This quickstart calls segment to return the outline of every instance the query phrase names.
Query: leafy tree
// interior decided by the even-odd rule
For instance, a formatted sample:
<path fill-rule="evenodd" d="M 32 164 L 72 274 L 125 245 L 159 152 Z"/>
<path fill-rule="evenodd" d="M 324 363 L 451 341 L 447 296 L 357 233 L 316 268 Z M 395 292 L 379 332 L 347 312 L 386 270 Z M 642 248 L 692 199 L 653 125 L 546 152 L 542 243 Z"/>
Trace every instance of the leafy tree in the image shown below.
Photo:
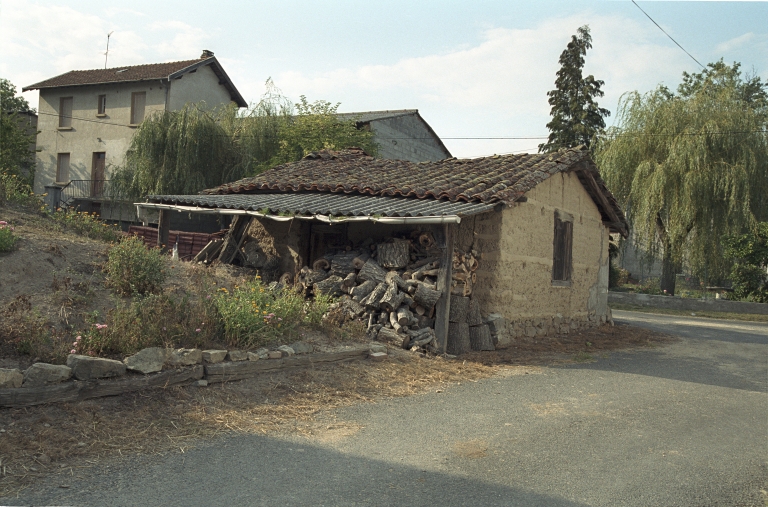
<path fill-rule="evenodd" d="M 627 211 L 634 231 L 634 240 L 652 256 L 662 258 L 661 288 L 674 295 L 675 275 L 686 260 L 695 274 L 710 281 L 719 281 L 727 275 L 730 266 L 724 255 L 720 239 L 727 234 L 755 229 L 757 222 L 768 219 L 768 108 L 766 104 L 766 84 L 756 78 L 742 75 L 737 63 L 729 67 L 721 61 L 710 65 L 700 74 L 684 74 L 676 95 L 663 86 L 643 95 L 633 92 L 624 95 L 619 106 L 618 125 L 610 130 L 596 148 L 596 159 L 606 183 Z"/>
<path fill-rule="evenodd" d="M 24 126 L 24 119 L 19 117 L 19 113 L 34 112 L 29 106 L 28 102 L 22 96 L 16 96 L 16 88 L 8 79 L 0 79 L 0 172 L 21 177 L 26 180 L 33 179 L 34 155 L 30 150 L 30 145 L 35 139 L 35 134 L 28 134 Z"/>
<path fill-rule="evenodd" d="M 757 225 L 756 231 L 741 235 L 725 236 L 724 241 L 726 258 L 731 259 L 733 263 L 730 274 L 730 278 L 733 284 L 735 296 L 740 299 L 757 302 L 768 303 L 768 222 L 763 222 Z"/>
<path fill-rule="evenodd" d="M 559 61 L 561 68 L 556 74 L 555 89 L 547 93 L 551 107 L 551 121 L 547 124 L 550 134 L 546 143 L 539 145 L 539 152 L 551 152 L 559 149 L 583 145 L 590 147 L 595 136 L 605 128 L 604 118 L 610 115 L 609 110 L 599 107 L 594 98 L 605 95 L 601 88 L 605 82 L 601 80 L 596 80 L 591 74 L 584 78 L 582 72 L 587 50 L 592 47 L 589 27 L 586 25 L 579 28 L 565 50 L 561 53 Z"/>

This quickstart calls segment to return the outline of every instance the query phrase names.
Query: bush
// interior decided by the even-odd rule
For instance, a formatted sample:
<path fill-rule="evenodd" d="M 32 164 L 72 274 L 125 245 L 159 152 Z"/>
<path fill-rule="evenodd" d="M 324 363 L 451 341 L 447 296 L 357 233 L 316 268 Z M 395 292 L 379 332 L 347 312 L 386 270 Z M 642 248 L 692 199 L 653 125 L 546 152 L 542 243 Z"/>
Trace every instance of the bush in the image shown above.
<path fill-rule="evenodd" d="M 38 207 L 41 203 L 39 197 L 35 195 L 32 191 L 31 185 L 16 175 L 3 172 L 0 175 L 0 206 L 7 203 L 19 205 L 27 207 Z"/>
<path fill-rule="evenodd" d="M 11 251 L 14 247 L 15 243 L 17 239 L 13 233 L 15 229 L 5 221 L 0 221 L 0 252 L 7 252 Z"/>
<path fill-rule="evenodd" d="M 725 253 L 726 258 L 734 261 L 730 276 L 733 286 L 735 299 L 764 303 L 768 303 L 768 222 L 763 222 L 758 224 L 756 231 L 747 234 L 724 237 Z"/>
<path fill-rule="evenodd" d="M 107 285 L 121 295 L 126 295 L 158 293 L 166 277 L 167 257 L 157 248 L 148 249 L 140 238 L 134 237 L 125 238 L 109 250 L 106 268 L 107 278 Z"/>
<path fill-rule="evenodd" d="M 109 242 L 118 241 L 121 237 L 116 224 L 111 225 L 101 221 L 95 213 L 81 212 L 66 210 L 58 210 L 48 214 L 55 222 L 65 228 L 90 238 Z"/>

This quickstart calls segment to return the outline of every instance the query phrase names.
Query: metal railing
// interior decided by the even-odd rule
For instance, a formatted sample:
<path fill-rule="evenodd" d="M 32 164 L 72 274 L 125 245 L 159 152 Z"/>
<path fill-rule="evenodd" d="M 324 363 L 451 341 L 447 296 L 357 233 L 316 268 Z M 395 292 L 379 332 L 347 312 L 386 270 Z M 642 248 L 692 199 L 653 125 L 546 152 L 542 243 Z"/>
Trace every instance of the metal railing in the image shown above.
<path fill-rule="evenodd" d="M 61 204 L 69 205 L 78 199 L 87 200 L 108 200 L 113 198 L 110 189 L 109 180 L 72 180 L 61 189 Z"/>

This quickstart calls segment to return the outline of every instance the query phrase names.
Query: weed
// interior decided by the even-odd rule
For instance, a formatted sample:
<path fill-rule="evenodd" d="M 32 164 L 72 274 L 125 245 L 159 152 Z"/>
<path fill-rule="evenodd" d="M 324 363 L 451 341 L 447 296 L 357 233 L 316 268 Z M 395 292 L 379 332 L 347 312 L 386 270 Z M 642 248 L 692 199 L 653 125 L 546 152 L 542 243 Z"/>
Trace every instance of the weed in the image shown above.
<path fill-rule="evenodd" d="M 48 324 L 38 311 L 33 310 L 29 296 L 20 295 L 10 302 L 0 313 L 0 344 L 13 350 L 15 353 L 37 357 L 42 360 L 57 363 L 62 363 L 66 360 L 67 346 L 67 338 Z"/>
<path fill-rule="evenodd" d="M 590 354 L 586 352 L 583 351 L 578 353 L 574 356 L 574 360 L 577 362 L 589 362 L 594 360 L 594 357 Z"/>
<path fill-rule="evenodd" d="M 119 241 L 120 237 L 120 233 L 115 224 L 110 225 L 100 220 L 95 213 L 91 214 L 87 212 L 83 212 L 67 210 L 58 210 L 47 215 L 58 225 L 93 239 L 109 242 Z"/>
<path fill-rule="evenodd" d="M 5 221 L 0 221 L 0 252 L 7 252 L 12 251 L 14 247 L 17 240 L 16 236 L 14 234 L 14 227 L 10 225 Z"/>
<path fill-rule="evenodd" d="M 140 238 L 134 237 L 124 238 L 124 239 L 109 249 L 106 268 L 107 276 L 107 285 L 122 295 L 146 294 L 159 292 L 162 284 L 166 277 L 167 257 L 157 248 L 148 249 Z"/>
<path fill-rule="evenodd" d="M 3 172 L 0 175 L 0 206 L 7 203 L 30 208 L 38 208 L 41 204 L 39 196 L 36 196 L 32 191 L 31 185 L 16 175 Z"/>

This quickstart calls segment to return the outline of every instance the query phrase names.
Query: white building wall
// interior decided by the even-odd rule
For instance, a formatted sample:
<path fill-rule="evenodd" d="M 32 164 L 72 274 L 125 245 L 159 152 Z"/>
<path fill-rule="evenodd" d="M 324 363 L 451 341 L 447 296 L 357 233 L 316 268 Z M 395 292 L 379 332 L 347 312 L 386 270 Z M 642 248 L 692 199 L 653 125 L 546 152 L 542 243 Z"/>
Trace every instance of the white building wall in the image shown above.
<path fill-rule="evenodd" d="M 208 64 L 193 72 L 185 74 L 180 78 L 171 81 L 169 97 L 169 110 L 178 110 L 183 108 L 186 103 L 193 102 L 199 102 L 204 101 L 208 107 L 213 108 L 219 106 L 228 104 L 231 100 L 230 94 L 226 88 L 219 84 L 219 79 Z"/>
<path fill-rule="evenodd" d="M 405 160 L 413 162 L 438 161 L 449 157 L 450 155 L 434 137 L 434 135 L 415 114 L 370 121 L 371 129 L 375 135 L 374 139 L 379 145 L 379 158 L 399 160 Z"/>

